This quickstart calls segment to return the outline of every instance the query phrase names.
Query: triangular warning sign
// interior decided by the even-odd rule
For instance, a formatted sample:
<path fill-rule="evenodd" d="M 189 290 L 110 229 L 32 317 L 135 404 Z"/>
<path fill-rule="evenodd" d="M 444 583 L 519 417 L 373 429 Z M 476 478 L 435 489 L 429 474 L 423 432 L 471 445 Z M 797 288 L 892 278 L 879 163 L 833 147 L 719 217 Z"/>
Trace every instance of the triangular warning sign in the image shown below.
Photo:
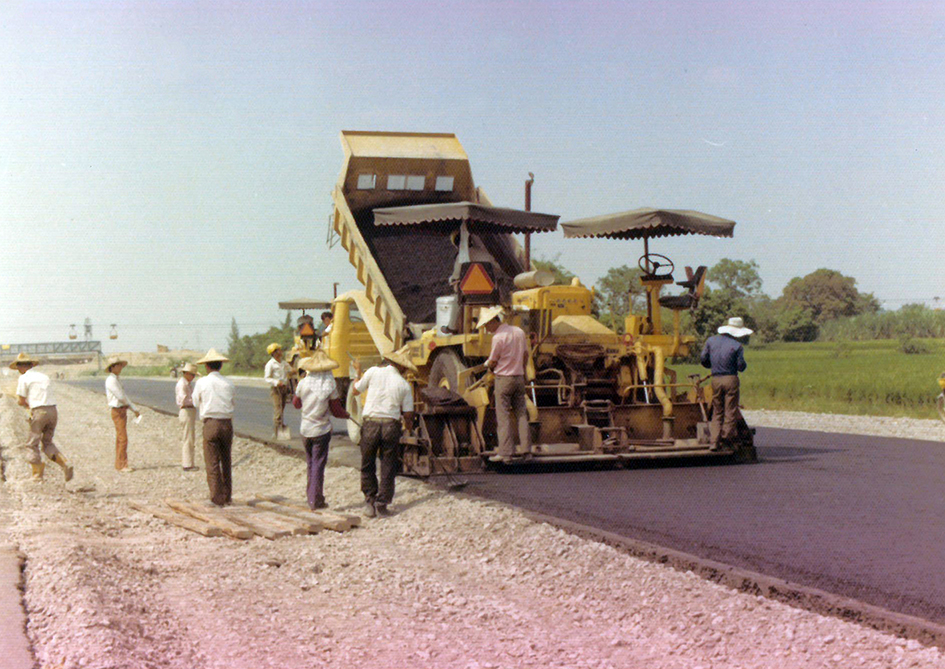
<path fill-rule="evenodd" d="M 483 266 L 478 263 L 473 263 L 468 268 L 460 283 L 460 291 L 466 295 L 476 295 L 491 294 L 495 289 L 495 285 Z"/>

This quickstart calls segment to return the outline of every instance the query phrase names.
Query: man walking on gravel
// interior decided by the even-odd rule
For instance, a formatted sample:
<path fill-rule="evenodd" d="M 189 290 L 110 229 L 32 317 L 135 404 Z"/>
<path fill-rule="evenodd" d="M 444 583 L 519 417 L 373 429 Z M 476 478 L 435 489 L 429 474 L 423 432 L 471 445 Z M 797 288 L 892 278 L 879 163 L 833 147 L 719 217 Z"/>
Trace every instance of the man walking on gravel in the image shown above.
<path fill-rule="evenodd" d="M 483 309 L 476 329 L 484 327 L 492 336 L 491 353 L 485 364 L 495 375 L 496 416 L 498 437 L 498 451 L 496 459 L 503 460 L 530 453 L 531 445 L 525 394 L 525 369 L 528 352 L 527 340 L 523 329 L 509 324 L 501 323 L 499 319 L 503 312 L 500 306 Z M 517 428 L 520 451 L 515 453 L 515 432 Z"/>
<path fill-rule="evenodd" d="M 284 412 L 289 392 L 288 379 L 291 368 L 284 362 L 282 346 L 274 342 L 267 347 L 267 352 L 271 357 L 265 366 L 264 378 L 271 388 L 270 393 L 273 406 L 273 415 L 274 439 L 286 439 L 290 438 L 287 427 L 284 421 Z"/>
<path fill-rule="evenodd" d="M 129 466 L 127 452 L 128 445 L 127 426 L 127 414 L 129 407 L 137 418 L 141 416 L 140 412 L 127 396 L 119 379 L 122 370 L 129 362 L 113 356 L 106 362 L 106 370 L 109 374 L 105 383 L 107 401 L 116 431 L 116 455 L 115 466 L 118 471 L 127 473 L 133 471 L 133 467 Z"/>
<path fill-rule="evenodd" d="M 179 412 L 179 421 L 181 428 L 182 465 L 183 471 L 193 471 L 197 469 L 194 464 L 196 409 L 192 398 L 194 378 L 199 375 L 195 364 L 188 362 L 182 368 L 182 375 L 175 386 L 175 397 Z"/>
<path fill-rule="evenodd" d="M 753 330 L 745 327 L 742 317 L 731 317 L 726 324 L 718 328 L 718 334 L 709 338 L 706 342 L 701 354 L 701 363 L 703 367 L 711 369 L 712 405 L 712 417 L 710 426 L 712 443 L 709 450 L 719 450 L 721 443 L 730 443 L 735 435 L 740 393 L 740 384 L 738 374 L 747 368 L 742 345 L 737 339 L 753 334 Z"/>
<path fill-rule="evenodd" d="M 356 377 L 353 383 L 353 391 L 355 395 L 367 393 L 362 413 L 363 419 L 360 442 L 361 459 L 361 488 L 365 497 L 367 517 L 389 515 L 388 506 L 393 499 L 396 476 L 399 470 L 399 447 L 402 431 L 401 418 L 409 432 L 413 426 L 413 395 L 411 386 L 402 376 L 408 370 L 417 372 L 405 349 L 400 350 L 382 355 L 386 364 L 371 368 L 362 374 L 360 363 L 354 362 Z M 376 461 L 379 455 L 381 462 L 380 483 L 376 475 Z"/>
<path fill-rule="evenodd" d="M 233 383 L 220 374 L 221 366 L 229 360 L 213 348 L 196 364 L 206 364 L 207 375 L 195 383 L 192 397 L 203 424 L 202 428 L 204 456 L 210 497 L 213 504 L 223 506 L 231 503 L 232 495 L 231 452 L 233 435 L 232 422 L 234 403 L 235 387 Z"/>
<path fill-rule="evenodd" d="M 16 391 L 18 404 L 29 409 L 30 436 L 26 446 L 29 452 L 27 457 L 32 469 L 34 481 L 42 479 L 45 466 L 40 453 L 40 444 L 47 457 L 62 467 L 67 482 L 73 478 L 73 467 L 69 465 L 54 443 L 53 438 L 58 419 L 57 407 L 50 389 L 49 377 L 33 369 L 40 362 L 21 352 L 9 367 L 18 371 L 20 375 Z"/>
<path fill-rule="evenodd" d="M 300 381 L 296 390 L 297 405 L 301 410 L 301 424 L 300 429 L 307 461 L 307 500 L 312 510 L 327 508 L 324 492 L 324 476 L 332 430 L 331 420 L 332 413 L 345 418 L 349 417 L 341 406 L 340 397 L 334 377 L 331 371 L 340 365 L 328 356 L 323 349 L 316 349 L 311 357 L 303 359 L 299 366 L 300 373 L 305 373 L 304 378 Z"/>

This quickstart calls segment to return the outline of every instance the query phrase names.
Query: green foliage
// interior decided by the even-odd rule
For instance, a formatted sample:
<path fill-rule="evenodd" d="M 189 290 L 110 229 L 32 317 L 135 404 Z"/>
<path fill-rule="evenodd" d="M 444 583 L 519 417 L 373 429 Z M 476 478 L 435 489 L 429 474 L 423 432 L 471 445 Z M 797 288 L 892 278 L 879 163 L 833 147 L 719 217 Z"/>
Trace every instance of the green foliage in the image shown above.
<path fill-rule="evenodd" d="M 636 310 L 645 309 L 645 294 L 640 278 L 642 272 L 638 267 L 624 266 L 610 268 L 595 286 L 594 307 L 594 312 L 602 323 L 619 332 L 623 332 L 624 318 L 631 312 L 631 303 Z"/>
<path fill-rule="evenodd" d="M 929 348 L 927 353 L 904 354 L 897 340 L 875 341 L 785 343 L 770 344 L 761 350 L 749 344 L 744 351 L 748 369 L 741 376 L 741 401 L 746 408 L 868 415 L 908 416 L 920 418 L 937 418 L 934 401 L 940 390 L 935 382 L 945 360 L 945 341 L 938 339 L 921 342 Z M 697 364 L 673 365 L 679 379 L 702 369 Z"/>
<path fill-rule="evenodd" d="M 532 264 L 538 269 L 551 272 L 554 276 L 555 284 L 564 285 L 570 285 L 572 280 L 576 275 L 565 268 L 560 262 L 560 253 L 551 258 L 542 258 L 532 259 Z"/>
<path fill-rule="evenodd" d="M 785 287 L 780 299 L 785 310 L 800 308 L 807 311 L 816 325 L 841 317 L 853 316 L 864 311 L 877 311 L 879 304 L 875 297 L 870 294 L 860 294 L 856 287 L 856 279 L 847 277 L 834 270 L 821 268 L 803 277 L 794 277 Z"/>
<path fill-rule="evenodd" d="M 802 305 L 791 305 L 783 308 L 777 313 L 776 326 L 779 337 L 783 342 L 807 342 L 814 341 L 818 334 L 818 327 L 810 310 Z"/>
<path fill-rule="evenodd" d="M 906 335 L 899 339 L 899 348 L 901 352 L 907 355 L 922 355 L 930 353 L 931 349 L 928 344 L 921 340 L 914 339 L 910 336 Z"/>
<path fill-rule="evenodd" d="M 246 373 L 263 368 L 270 357 L 266 350 L 269 344 L 275 342 L 281 344 L 284 350 L 290 349 L 294 344 L 295 331 L 290 318 L 280 327 L 274 326 L 265 332 L 252 335 L 239 336 L 239 330 L 235 318 L 232 320 L 231 331 L 228 341 L 227 357 L 231 360 L 228 369 L 241 373 Z"/>
<path fill-rule="evenodd" d="M 921 304 L 909 304 L 895 311 L 885 311 L 861 314 L 853 317 L 837 319 L 826 323 L 821 327 L 820 339 L 830 341 L 845 339 L 857 341 L 883 339 L 898 339 L 903 337 L 922 338 L 945 338 L 945 311 L 931 309 Z"/>
<path fill-rule="evenodd" d="M 707 282 L 711 283 L 717 290 L 736 299 L 752 298 L 760 295 L 762 281 L 758 272 L 758 265 L 754 260 L 744 261 L 723 258 L 707 272 Z"/>

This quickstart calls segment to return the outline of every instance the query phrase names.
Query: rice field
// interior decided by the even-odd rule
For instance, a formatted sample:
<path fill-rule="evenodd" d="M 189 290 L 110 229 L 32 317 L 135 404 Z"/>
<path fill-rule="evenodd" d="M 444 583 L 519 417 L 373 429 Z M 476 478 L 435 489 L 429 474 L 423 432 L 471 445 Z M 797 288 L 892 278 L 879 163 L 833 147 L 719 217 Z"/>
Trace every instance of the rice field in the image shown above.
<path fill-rule="evenodd" d="M 937 418 L 934 402 L 940 391 L 936 378 L 945 370 L 945 340 L 922 339 L 921 343 L 928 353 L 903 353 L 901 342 L 893 340 L 795 343 L 783 343 L 747 346 L 745 352 L 748 369 L 741 375 L 742 403 L 746 409 L 767 409 L 846 414 Z M 687 374 L 708 372 L 696 364 L 672 364 L 681 380 Z"/>

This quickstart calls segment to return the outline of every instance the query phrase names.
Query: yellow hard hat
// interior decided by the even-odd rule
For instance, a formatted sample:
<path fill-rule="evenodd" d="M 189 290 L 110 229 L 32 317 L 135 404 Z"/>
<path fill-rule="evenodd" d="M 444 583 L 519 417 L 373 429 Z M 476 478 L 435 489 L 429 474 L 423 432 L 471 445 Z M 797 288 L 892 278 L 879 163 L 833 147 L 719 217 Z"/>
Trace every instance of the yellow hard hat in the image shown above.
<path fill-rule="evenodd" d="M 269 345 L 268 345 L 266 350 L 269 355 L 271 355 L 277 350 L 281 350 L 282 346 L 278 343 L 273 342 Z"/>

